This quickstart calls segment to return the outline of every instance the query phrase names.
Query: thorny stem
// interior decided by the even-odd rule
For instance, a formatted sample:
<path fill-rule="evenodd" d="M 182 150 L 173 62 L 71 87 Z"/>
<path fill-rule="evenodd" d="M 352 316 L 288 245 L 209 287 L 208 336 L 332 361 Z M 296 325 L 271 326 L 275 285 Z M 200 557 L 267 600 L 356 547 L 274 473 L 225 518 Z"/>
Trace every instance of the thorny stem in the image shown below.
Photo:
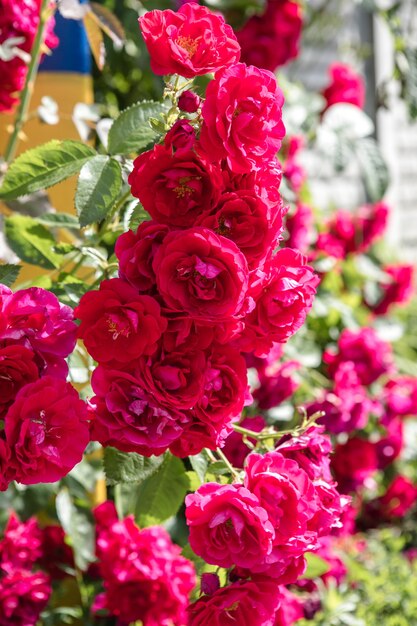
<path fill-rule="evenodd" d="M 319 418 L 324 416 L 324 412 L 322 410 L 307 418 L 305 415 L 301 424 L 291 429 L 281 430 L 277 431 L 273 430 L 264 430 L 260 432 L 252 431 L 236 424 L 232 425 L 235 431 L 247 437 L 253 438 L 258 441 L 264 441 L 270 439 L 279 439 L 284 435 L 288 434 L 295 435 L 301 435 L 310 427 L 314 425 Z"/>
<path fill-rule="evenodd" d="M 217 449 L 216 452 L 217 454 L 220 458 L 225 464 L 234 478 L 239 479 L 239 471 L 234 468 L 223 452 L 219 449 Z"/>
<path fill-rule="evenodd" d="M 42 47 L 46 27 L 50 14 L 49 8 L 50 0 L 42 0 L 40 11 L 40 18 L 38 27 L 31 53 L 31 60 L 29 65 L 24 87 L 21 93 L 20 103 L 17 110 L 14 128 L 5 151 L 4 159 L 8 164 L 14 159 L 21 131 L 27 119 L 29 107 L 42 52 Z"/>

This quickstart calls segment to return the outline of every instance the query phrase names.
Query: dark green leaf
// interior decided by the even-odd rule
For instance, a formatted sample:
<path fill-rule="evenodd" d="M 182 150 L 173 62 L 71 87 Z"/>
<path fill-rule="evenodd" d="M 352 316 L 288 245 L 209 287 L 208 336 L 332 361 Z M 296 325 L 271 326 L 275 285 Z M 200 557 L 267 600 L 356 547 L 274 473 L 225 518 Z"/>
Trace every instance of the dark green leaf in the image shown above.
<path fill-rule="evenodd" d="M 22 261 L 35 265 L 49 269 L 57 268 L 61 265 L 63 257 L 54 252 L 55 240 L 50 232 L 36 220 L 27 216 L 19 215 L 11 215 L 5 219 L 5 232 L 7 241 L 10 247 Z"/>
<path fill-rule="evenodd" d="M 29 150 L 20 155 L 11 165 L 7 171 L 0 189 L 0 198 L 11 199 L 46 188 L 50 187 L 76 174 L 87 161 L 96 154 L 94 149 L 80 142 L 69 140 L 53 140 L 45 144 Z"/>
<path fill-rule="evenodd" d="M 0 267 L 0 283 L 9 287 L 15 282 L 21 270 L 21 266 L 12 264 L 2 264 Z"/>
<path fill-rule="evenodd" d="M 153 457 L 147 458 L 135 453 L 125 453 L 111 447 L 107 447 L 104 452 L 104 466 L 107 482 L 110 486 L 119 483 L 140 483 L 154 474 L 161 466 L 163 462 L 163 457 Z"/>
<path fill-rule="evenodd" d="M 36 217 L 37 221 L 43 225 L 51 227 L 74 229 L 80 229 L 80 224 L 78 220 L 75 216 L 69 214 L 63 213 L 45 213 Z"/>
<path fill-rule="evenodd" d="M 161 523 L 177 513 L 184 499 L 186 493 L 189 487 L 189 481 L 186 474 L 183 462 L 170 454 L 167 454 L 162 465 L 156 473 L 142 483 L 139 487 L 137 495 L 136 516 L 139 526 L 143 527 Z"/>
<path fill-rule="evenodd" d="M 162 103 L 149 101 L 144 101 L 136 104 L 122 112 L 114 122 L 110 129 L 108 139 L 108 147 L 110 154 L 124 154 L 139 153 L 157 140 L 158 135 L 152 128 L 149 122 L 150 118 L 159 117 L 166 108 Z"/>
<path fill-rule="evenodd" d="M 118 162 L 105 155 L 97 155 L 83 166 L 78 181 L 75 199 L 76 208 L 81 227 L 103 220 L 115 203 L 120 193 L 122 185 L 122 176 L 120 166 Z"/>
<path fill-rule="evenodd" d="M 141 223 L 150 219 L 149 215 L 140 203 L 137 203 L 133 209 L 128 217 L 128 225 L 130 229 L 135 231 Z"/>

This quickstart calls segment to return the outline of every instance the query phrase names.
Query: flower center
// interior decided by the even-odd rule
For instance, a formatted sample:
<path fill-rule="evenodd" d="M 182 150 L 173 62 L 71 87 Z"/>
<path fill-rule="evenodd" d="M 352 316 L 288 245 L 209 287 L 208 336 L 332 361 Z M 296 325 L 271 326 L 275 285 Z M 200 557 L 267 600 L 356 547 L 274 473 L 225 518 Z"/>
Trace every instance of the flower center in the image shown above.
<path fill-rule="evenodd" d="M 220 235 L 225 236 L 229 236 L 231 232 L 231 224 L 230 220 L 227 220 L 223 217 L 221 217 L 219 221 L 219 225 L 215 232 Z"/>
<path fill-rule="evenodd" d="M 176 39 L 176 43 L 183 49 L 187 52 L 190 59 L 193 57 L 198 47 L 198 39 L 194 39 L 190 37 L 180 36 Z"/>
<path fill-rule="evenodd" d="M 112 340 L 117 340 L 121 336 L 128 338 L 130 334 L 130 328 L 126 325 L 122 326 L 112 319 L 108 318 L 107 320 L 108 330 L 112 335 Z"/>
<path fill-rule="evenodd" d="M 186 184 L 193 178 L 189 177 L 181 177 L 178 181 L 179 184 L 174 188 L 174 193 L 176 194 L 177 198 L 183 198 L 187 196 L 187 197 L 194 193 L 195 190 L 190 186 Z"/>

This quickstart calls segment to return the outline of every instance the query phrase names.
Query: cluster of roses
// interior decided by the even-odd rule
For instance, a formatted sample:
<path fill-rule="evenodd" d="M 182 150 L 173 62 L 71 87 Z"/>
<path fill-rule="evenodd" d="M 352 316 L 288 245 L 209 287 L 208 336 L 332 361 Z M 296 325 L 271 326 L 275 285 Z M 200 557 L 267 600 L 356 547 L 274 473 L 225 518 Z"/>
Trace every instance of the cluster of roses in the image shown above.
<path fill-rule="evenodd" d="M 151 11 L 140 19 L 140 26 L 151 57 L 151 68 L 158 74 L 178 74 L 188 79 L 215 71 L 214 79 L 208 85 L 204 103 L 191 91 L 182 92 L 177 105 L 197 114 L 179 117 L 160 144 L 136 158 L 129 181 L 132 190 L 152 219 L 119 237 L 115 249 L 119 262 L 119 278 L 102 282 L 100 289 L 84 295 L 75 314 L 81 319 L 80 334 L 89 353 L 99 364 L 92 377 L 96 414 L 93 424 L 93 435 L 100 443 L 149 456 L 169 450 L 180 457 L 196 453 L 204 447 L 214 449 L 221 445 L 250 397 L 247 392 L 247 373 L 244 353 L 266 354 L 275 343 L 283 343 L 302 325 L 313 300 L 318 279 L 299 252 L 286 248 L 273 253 L 281 236 L 283 209 L 278 190 L 281 172 L 275 156 L 285 132 L 281 116 L 283 97 L 271 72 L 237 62 L 241 51 L 231 28 L 216 14 L 191 2 L 174 11 Z"/>
<path fill-rule="evenodd" d="M 72 551 L 64 542 L 64 533 L 61 527 L 57 525 L 50 525 L 41 529 L 36 520 L 32 518 L 25 522 L 20 522 L 16 515 L 12 512 L 7 523 L 3 536 L 0 542 L 0 626 L 35 626 L 38 622 L 41 613 L 46 607 L 52 592 L 51 582 L 56 579 L 61 579 L 66 575 L 65 568 L 74 568 Z"/>
<path fill-rule="evenodd" d="M 13 0 L 2 0 L 0 19 L 0 45 L 3 49 L 3 54 L 0 59 L 0 74 L 2 78 L 2 83 L 0 93 L 0 112 L 11 112 L 18 102 L 18 94 L 22 90 L 28 69 L 28 61 L 40 19 L 41 0 L 25 0 L 25 2 L 17 2 Z M 48 21 L 45 40 L 46 46 L 51 49 L 57 47 L 58 41 L 53 32 L 54 22 L 53 18 Z"/>
<path fill-rule="evenodd" d="M 320 547 L 320 538 L 329 534 L 331 529 L 341 525 L 340 516 L 348 500 L 339 495 L 330 473 L 329 456 L 331 445 L 329 438 L 322 434 L 322 429 L 313 428 L 300 437 L 282 439 L 275 451 L 260 455 L 252 452 L 247 458 L 243 484 L 236 482 L 226 485 L 207 483 L 186 498 L 186 517 L 190 532 L 189 540 L 193 551 L 208 563 L 225 568 L 232 568 L 229 574 L 231 584 L 200 599 L 190 607 L 190 626 L 223 623 L 220 618 L 234 603 L 233 598 L 242 594 L 254 596 L 253 604 L 257 606 L 261 595 L 270 596 L 262 611 L 250 613 L 250 623 L 257 626 L 282 623 L 277 619 L 276 610 L 282 600 L 283 585 L 294 583 L 305 570 L 305 553 Z M 245 603 L 236 608 L 236 622 L 248 624 L 248 617 L 244 617 Z"/>
<path fill-rule="evenodd" d="M 0 487 L 3 491 L 12 480 L 27 484 L 56 481 L 66 475 L 81 459 L 89 438 L 87 406 L 80 400 L 77 392 L 66 380 L 68 369 L 65 359 L 74 349 L 76 338 L 76 329 L 71 308 L 61 304 L 53 294 L 41 288 L 30 288 L 14 292 L 0 284 L 0 415 L 3 425 L 0 435 Z"/>

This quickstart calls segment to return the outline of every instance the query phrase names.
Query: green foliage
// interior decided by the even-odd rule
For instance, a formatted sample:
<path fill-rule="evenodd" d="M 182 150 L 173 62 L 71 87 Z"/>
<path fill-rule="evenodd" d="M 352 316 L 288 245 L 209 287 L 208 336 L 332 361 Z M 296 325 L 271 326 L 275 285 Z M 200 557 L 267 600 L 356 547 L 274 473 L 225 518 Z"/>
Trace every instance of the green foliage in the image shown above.
<path fill-rule="evenodd" d="M 365 187 L 369 198 L 372 202 L 376 202 L 382 199 L 387 190 L 389 182 L 389 174 L 387 166 L 379 148 L 374 139 L 367 137 L 356 140 L 355 146 L 355 152 L 359 162 Z"/>
<path fill-rule="evenodd" d="M 78 141 L 66 140 L 53 140 L 45 144 L 29 150 L 20 155 L 11 165 L 7 171 L 0 189 L 0 199 L 13 199 L 23 195 L 48 188 L 78 173 L 84 164 L 96 154 L 92 148 Z"/>
<path fill-rule="evenodd" d="M 323 559 L 317 555 L 310 552 L 305 555 L 307 563 L 307 567 L 306 571 L 303 575 L 303 578 L 308 579 L 314 579 L 319 577 L 326 573 L 329 569 L 329 564 Z"/>
<path fill-rule="evenodd" d="M 80 224 L 83 227 L 93 223 L 102 221 L 114 205 L 118 198 L 123 185 L 121 168 L 118 162 L 114 159 L 104 155 L 98 155 L 85 163 L 81 170 L 78 180 L 75 202 L 77 212 Z"/>
<path fill-rule="evenodd" d="M 5 232 L 7 241 L 10 247 L 22 261 L 48 269 L 59 268 L 63 259 L 62 255 L 58 254 L 54 249 L 56 242 L 51 232 L 31 217 L 15 214 L 5 218 Z"/>
<path fill-rule="evenodd" d="M 95 559 L 95 537 L 92 514 L 86 507 L 81 507 L 76 505 L 70 492 L 65 486 L 59 492 L 56 497 L 56 509 L 59 520 L 65 532 L 70 539 L 73 550 L 76 567 L 83 571 L 87 571 L 88 567 Z"/>
<path fill-rule="evenodd" d="M 137 500 L 135 513 L 137 521 L 140 527 L 149 526 L 163 522 L 177 513 L 184 500 L 185 495 L 190 485 L 183 462 L 179 459 L 167 453 L 161 466 L 158 471 L 141 483 L 137 492 Z"/>
<path fill-rule="evenodd" d="M 0 264 L 0 283 L 1 283 L 9 287 L 16 281 L 20 272 L 21 268 L 19 265 L 9 264 Z"/>
<path fill-rule="evenodd" d="M 163 463 L 163 457 L 153 457 L 147 458 L 135 453 L 125 453 L 111 447 L 107 447 L 104 452 L 104 468 L 107 482 L 110 486 L 119 483 L 139 483 L 145 480 L 157 472 Z"/>
<path fill-rule="evenodd" d="M 108 147 L 110 154 L 123 154 L 140 153 L 155 142 L 159 136 L 150 123 L 150 118 L 158 118 L 166 109 L 163 103 L 148 101 L 138 103 L 123 111 L 115 121 L 111 127 L 108 138 Z"/>

